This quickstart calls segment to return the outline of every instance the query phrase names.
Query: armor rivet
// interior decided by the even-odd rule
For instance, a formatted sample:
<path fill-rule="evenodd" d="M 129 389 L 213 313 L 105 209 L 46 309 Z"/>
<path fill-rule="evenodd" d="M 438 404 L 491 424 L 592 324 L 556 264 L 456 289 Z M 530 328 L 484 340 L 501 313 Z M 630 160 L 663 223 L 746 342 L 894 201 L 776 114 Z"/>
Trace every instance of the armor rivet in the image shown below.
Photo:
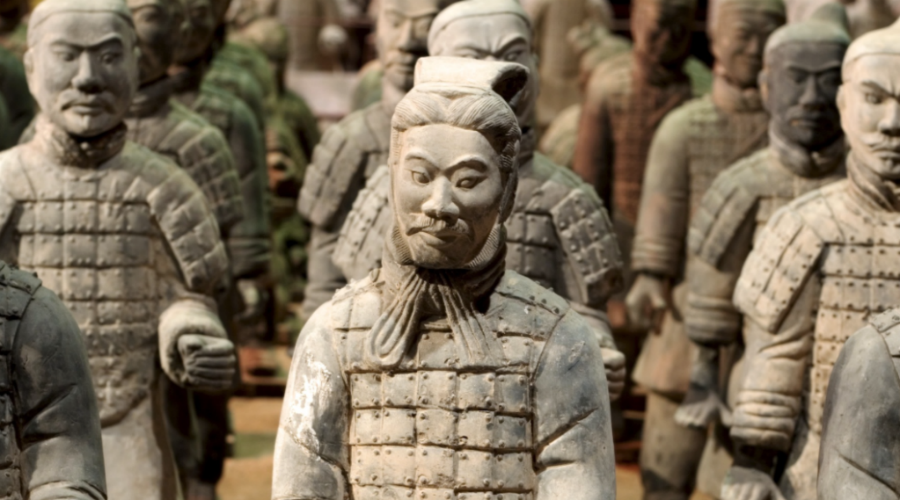
<path fill-rule="evenodd" d="M 484 479 L 483 482 L 484 486 L 489 486 L 490 484 L 490 480 L 488 479 Z"/>
<path fill-rule="evenodd" d="M 390 415 L 389 411 L 385 411 L 384 414 L 385 417 L 388 417 Z"/>
<path fill-rule="evenodd" d="M 519 447 L 523 447 L 525 443 L 524 444 L 524 440 L 520 440 L 517 442 L 517 446 Z M 522 461 L 522 457 L 520 455 L 519 460 L 520 461 Z"/>
<path fill-rule="evenodd" d="M 411 450 L 409 451 L 408 452 L 408 456 L 413 456 L 414 452 Z M 409 480 L 408 478 L 408 481 L 412 481 L 411 477 Z"/>
<path fill-rule="evenodd" d="M 354 405 L 356 406 L 360 406 L 360 402 L 357 398 L 357 400 L 354 400 Z"/>
<path fill-rule="evenodd" d="M 483 442 L 483 444 L 485 447 L 489 447 L 491 443 L 489 439 L 485 439 Z M 487 460 L 491 459 L 490 458 L 488 455 L 484 458 Z"/>
<path fill-rule="evenodd" d="M 455 375 L 451 373 L 451 374 L 448 375 L 448 379 L 451 380 L 453 380 L 455 376 Z"/>
<path fill-rule="evenodd" d="M 428 452 L 427 454 L 427 450 L 422 450 L 422 456 L 427 456 Z"/>
<path fill-rule="evenodd" d="M 413 493 L 413 491 L 409 490 L 411 491 L 407 491 L 406 496 L 408 497 L 412 497 Z"/>
<path fill-rule="evenodd" d="M 422 420 L 426 420 L 427 418 L 426 414 L 420 414 L 420 419 Z"/>
<path fill-rule="evenodd" d="M 460 377 L 461 379 L 465 380 L 467 378 L 467 374 L 461 374 Z"/>
<path fill-rule="evenodd" d="M 413 379 L 414 381 L 414 377 L 413 375 L 409 375 L 408 378 L 408 380 L 412 381 Z"/>

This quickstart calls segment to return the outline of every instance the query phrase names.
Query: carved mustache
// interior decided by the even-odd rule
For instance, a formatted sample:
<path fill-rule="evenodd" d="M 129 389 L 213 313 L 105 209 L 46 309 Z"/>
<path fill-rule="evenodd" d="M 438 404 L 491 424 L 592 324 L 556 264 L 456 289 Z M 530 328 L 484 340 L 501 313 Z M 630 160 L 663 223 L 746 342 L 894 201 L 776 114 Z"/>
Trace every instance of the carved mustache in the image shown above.
<path fill-rule="evenodd" d="M 443 219 L 437 219 L 427 216 L 418 215 L 413 221 L 407 229 L 407 235 L 412 235 L 419 232 L 425 232 L 435 235 L 445 235 L 455 233 L 461 236 L 470 237 L 470 231 L 469 225 L 461 219 L 457 219 L 455 222 L 451 223 Z"/>
<path fill-rule="evenodd" d="M 879 134 L 879 136 L 864 140 L 864 143 L 875 152 L 900 152 L 900 138 L 896 138 L 886 137 Z"/>
<path fill-rule="evenodd" d="M 105 98 L 100 94 L 96 94 L 92 95 L 80 93 L 74 93 L 70 96 L 65 96 L 62 108 L 63 110 L 67 110 L 77 106 L 98 107 L 107 112 L 114 112 L 114 107 L 110 99 Z"/>

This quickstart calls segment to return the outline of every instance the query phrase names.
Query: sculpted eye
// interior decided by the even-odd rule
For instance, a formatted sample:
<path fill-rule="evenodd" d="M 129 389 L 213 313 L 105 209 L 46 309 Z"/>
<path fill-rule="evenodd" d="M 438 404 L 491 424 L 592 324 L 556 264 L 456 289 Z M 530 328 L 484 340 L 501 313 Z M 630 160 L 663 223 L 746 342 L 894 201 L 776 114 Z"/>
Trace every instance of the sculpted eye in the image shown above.
<path fill-rule="evenodd" d="M 883 102 L 883 97 L 877 94 L 867 92 L 865 95 L 865 99 L 867 103 L 872 104 L 879 104 Z"/>
<path fill-rule="evenodd" d="M 429 183 L 430 179 L 428 175 L 422 172 L 414 170 L 410 172 L 413 180 L 416 183 L 420 185 L 425 185 Z"/>
<path fill-rule="evenodd" d="M 76 60 L 76 53 L 69 51 L 57 51 L 56 54 L 59 59 L 65 62 L 70 62 Z"/>
<path fill-rule="evenodd" d="M 504 56 L 504 60 L 510 62 L 514 62 L 518 60 L 522 54 L 522 51 L 518 50 L 517 50 L 506 53 Z"/>
<path fill-rule="evenodd" d="M 457 187 L 464 189 L 471 189 L 478 185 L 484 178 L 478 177 L 465 177 L 467 178 L 460 179 L 457 183 Z"/>

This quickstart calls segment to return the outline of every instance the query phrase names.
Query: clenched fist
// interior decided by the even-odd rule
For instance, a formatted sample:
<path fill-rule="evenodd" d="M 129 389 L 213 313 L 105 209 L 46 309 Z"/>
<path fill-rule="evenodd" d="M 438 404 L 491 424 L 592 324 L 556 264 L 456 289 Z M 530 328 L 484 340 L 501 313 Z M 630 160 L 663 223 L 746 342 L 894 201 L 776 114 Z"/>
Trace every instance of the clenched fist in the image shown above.
<path fill-rule="evenodd" d="M 188 389 L 215 392 L 227 390 L 233 387 L 237 363 L 234 343 L 226 339 L 197 334 L 184 334 L 177 339 L 177 346 L 184 368 L 182 384 Z"/>

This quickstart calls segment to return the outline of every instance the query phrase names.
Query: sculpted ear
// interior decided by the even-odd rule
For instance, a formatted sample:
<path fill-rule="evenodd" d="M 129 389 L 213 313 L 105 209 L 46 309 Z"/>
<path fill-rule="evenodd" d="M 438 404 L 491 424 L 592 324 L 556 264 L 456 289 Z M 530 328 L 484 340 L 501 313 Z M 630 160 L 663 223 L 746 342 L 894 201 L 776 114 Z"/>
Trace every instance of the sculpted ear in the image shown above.
<path fill-rule="evenodd" d="M 491 86 L 492 90 L 499 95 L 506 101 L 512 105 L 518 98 L 527 85 L 529 74 L 528 69 L 521 65 L 512 63 L 500 68 L 496 77 Z"/>
<path fill-rule="evenodd" d="M 768 103 L 769 87 L 768 89 L 769 77 L 769 73 L 767 69 L 763 69 L 758 76 L 758 86 L 760 93 L 761 101 L 765 109 L 771 114 L 772 112 Z"/>

